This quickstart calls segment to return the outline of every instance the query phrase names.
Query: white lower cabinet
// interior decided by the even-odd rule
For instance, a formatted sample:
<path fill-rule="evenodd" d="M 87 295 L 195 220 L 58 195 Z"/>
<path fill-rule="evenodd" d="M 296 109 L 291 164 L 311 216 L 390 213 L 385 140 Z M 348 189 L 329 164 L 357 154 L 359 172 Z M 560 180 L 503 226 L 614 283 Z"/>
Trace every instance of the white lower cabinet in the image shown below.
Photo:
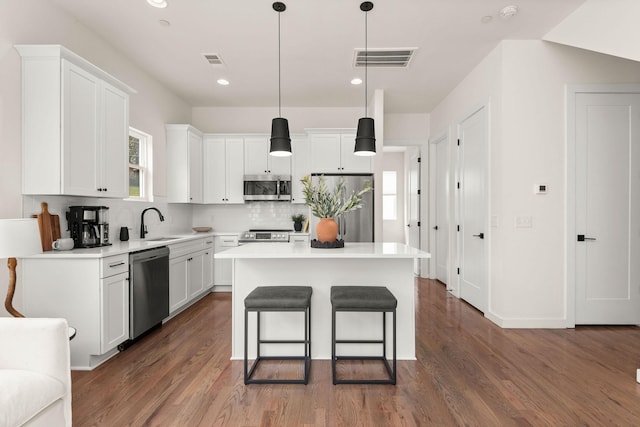
<path fill-rule="evenodd" d="M 309 233 L 290 233 L 289 236 L 289 242 L 290 244 L 299 245 L 303 245 L 308 246 L 310 243 L 310 237 Z"/>
<path fill-rule="evenodd" d="M 230 291 L 232 284 L 232 269 L 233 261 L 230 259 L 214 259 L 214 283 L 213 283 L 215 290 L 226 291 Z M 215 236 L 215 252 L 217 253 L 239 245 L 237 234 L 231 234 L 229 235 L 221 235 Z"/>
<path fill-rule="evenodd" d="M 213 237 L 203 239 L 170 245 L 169 244 L 170 254 L 169 269 L 170 275 L 169 308 L 170 314 L 174 314 L 196 299 L 213 286 Z"/>
<path fill-rule="evenodd" d="M 169 302 L 169 309 L 171 314 L 187 303 L 187 284 L 189 275 L 188 272 L 187 256 L 178 257 L 170 258 L 169 271 L 170 271 Z"/>
<path fill-rule="evenodd" d="M 100 280 L 101 296 L 101 305 L 103 312 L 101 327 L 101 352 L 105 353 L 114 348 L 129 338 L 129 277 L 128 272 L 105 278 Z"/>
<path fill-rule="evenodd" d="M 128 253 L 101 258 L 26 258 L 21 260 L 21 278 L 23 294 L 23 314 L 28 317 L 58 317 L 65 318 L 69 324 L 77 330 L 77 336 L 70 342 L 71 358 L 71 366 L 75 369 L 92 369 L 108 358 L 115 350 L 117 346 L 129 338 L 129 304 Z"/>

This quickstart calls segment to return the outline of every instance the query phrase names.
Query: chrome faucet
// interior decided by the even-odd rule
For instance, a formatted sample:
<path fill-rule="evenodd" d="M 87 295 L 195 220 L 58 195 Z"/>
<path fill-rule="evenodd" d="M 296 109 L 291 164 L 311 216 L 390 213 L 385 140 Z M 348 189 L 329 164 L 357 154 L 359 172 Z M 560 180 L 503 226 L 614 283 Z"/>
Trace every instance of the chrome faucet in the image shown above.
<path fill-rule="evenodd" d="M 155 210 L 158 214 L 160 221 L 164 221 L 164 217 L 160 211 L 156 208 L 155 207 L 151 207 L 143 210 L 141 214 L 141 218 L 140 237 L 142 239 L 144 239 L 146 234 L 148 233 L 146 227 L 144 223 L 144 214 L 149 210 Z"/>

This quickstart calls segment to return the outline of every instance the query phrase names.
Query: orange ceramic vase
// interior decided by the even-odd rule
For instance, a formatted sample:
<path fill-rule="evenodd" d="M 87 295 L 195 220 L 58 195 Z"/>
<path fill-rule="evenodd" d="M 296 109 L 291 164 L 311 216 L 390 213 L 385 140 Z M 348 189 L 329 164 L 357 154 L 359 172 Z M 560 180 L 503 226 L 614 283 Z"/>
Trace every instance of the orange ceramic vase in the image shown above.
<path fill-rule="evenodd" d="M 320 220 L 316 226 L 316 232 L 318 241 L 323 242 L 335 242 L 337 237 L 338 231 L 338 225 L 333 218 L 320 218 Z"/>

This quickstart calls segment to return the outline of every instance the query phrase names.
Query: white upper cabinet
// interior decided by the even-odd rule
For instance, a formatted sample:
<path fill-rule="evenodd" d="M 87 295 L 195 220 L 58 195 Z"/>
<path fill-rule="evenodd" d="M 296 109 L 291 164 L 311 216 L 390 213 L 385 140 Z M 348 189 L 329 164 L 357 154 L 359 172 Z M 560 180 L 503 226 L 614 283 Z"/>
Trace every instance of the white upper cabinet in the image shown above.
<path fill-rule="evenodd" d="M 250 175 L 270 174 L 277 175 L 291 175 L 291 157 L 277 157 L 269 155 L 270 139 L 268 134 L 263 136 L 248 136 L 244 138 L 244 162 L 245 174 Z"/>
<path fill-rule="evenodd" d="M 205 135 L 203 140 L 204 176 L 204 203 L 219 204 L 244 204 L 243 190 L 244 164 L 244 138 L 227 137 L 212 135 Z"/>
<path fill-rule="evenodd" d="M 302 138 L 294 137 L 292 140 L 292 185 L 292 196 L 291 203 L 304 203 L 303 185 L 300 181 L 305 175 L 309 175 L 312 171 L 311 164 L 311 144 L 307 138 Z"/>
<path fill-rule="evenodd" d="M 203 135 L 199 130 L 190 125 L 166 125 L 166 132 L 167 154 L 168 158 L 167 169 L 168 201 L 172 203 L 203 203 Z"/>
<path fill-rule="evenodd" d="M 22 145 L 23 194 L 42 194 L 111 197 L 120 198 L 128 197 L 128 162 L 129 94 L 136 92 L 126 85 L 67 49 L 58 45 L 19 45 L 15 47 L 22 57 L 22 98 L 23 106 L 22 129 L 23 138 Z"/>
<path fill-rule="evenodd" d="M 351 132 L 321 133 L 317 133 L 309 132 L 309 136 L 311 145 L 311 168 L 313 173 L 373 173 L 373 161 L 371 157 L 356 156 L 354 153 L 355 141 L 355 134 Z"/>
<path fill-rule="evenodd" d="M 341 147 L 341 162 L 342 172 L 349 173 L 373 173 L 373 157 L 369 156 L 358 156 L 354 154 L 356 133 L 343 133 L 340 135 Z"/>

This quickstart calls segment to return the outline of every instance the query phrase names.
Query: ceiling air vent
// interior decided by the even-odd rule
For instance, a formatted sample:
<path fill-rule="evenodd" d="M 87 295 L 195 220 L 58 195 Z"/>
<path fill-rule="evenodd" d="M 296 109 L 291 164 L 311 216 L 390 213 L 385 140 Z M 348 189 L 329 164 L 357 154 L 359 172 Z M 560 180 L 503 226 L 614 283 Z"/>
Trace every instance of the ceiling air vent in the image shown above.
<path fill-rule="evenodd" d="M 221 57 L 217 54 L 204 54 L 205 59 L 212 65 L 223 65 L 223 63 Z"/>
<path fill-rule="evenodd" d="M 355 49 L 354 62 L 354 67 L 364 67 L 366 59 L 368 67 L 397 67 L 404 68 L 408 67 L 414 53 L 417 48 L 388 48 L 386 49 L 368 49 L 365 53 L 365 49 Z"/>

